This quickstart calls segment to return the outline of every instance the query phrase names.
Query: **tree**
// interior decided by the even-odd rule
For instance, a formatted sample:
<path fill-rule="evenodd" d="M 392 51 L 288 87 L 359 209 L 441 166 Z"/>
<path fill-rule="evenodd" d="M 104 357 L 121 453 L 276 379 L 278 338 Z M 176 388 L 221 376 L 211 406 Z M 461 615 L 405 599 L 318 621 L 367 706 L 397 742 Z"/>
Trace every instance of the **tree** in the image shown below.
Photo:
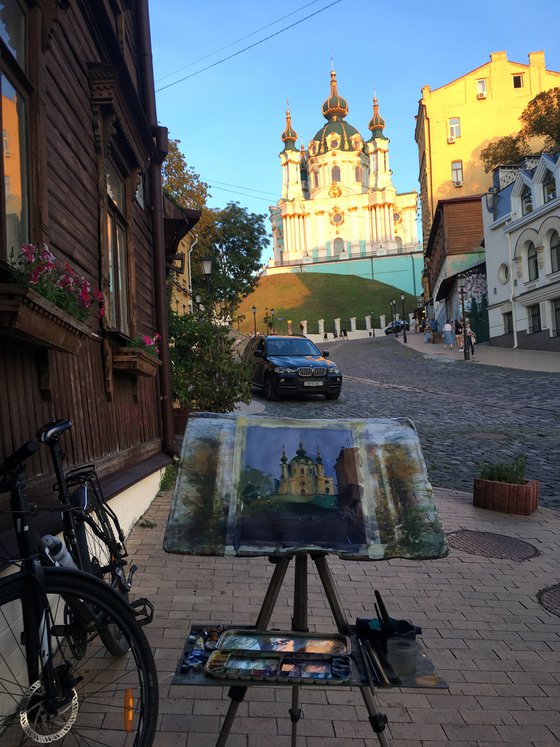
<path fill-rule="evenodd" d="M 241 300 L 250 293 L 257 284 L 262 252 L 267 248 L 268 240 L 264 215 L 251 213 L 236 202 L 230 202 L 224 209 L 204 210 L 199 226 L 199 239 L 193 259 L 193 288 L 214 305 L 214 315 L 224 320 L 232 319 Z M 207 282 L 200 269 L 200 259 L 205 256 L 212 257 L 212 277 Z"/>
<path fill-rule="evenodd" d="M 515 164 L 529 152 L 529 148 L 523 136 L 519 135 L 509 135 L 491 143 L 480 151 L 480 158 L 484 166 L 485 173 L 488 173 L 498 166 L 504 166 L 510 164 Z"/>
<path fill-rule="evenodd" d="M 180 207 L 196 209 L 203 208 L 208 197 L 208 185 L 200 179 L 199 175 L 192 168 L 188 166 L 184 157 L 179 148 L 180 141 L 170 139 L 168 145 L 168 154 L 162 166 L 163 189 Z"/>
<path fill-rule="evenodd" d="M 544 146 L 546 150 L 553 150 L 560 147 L 560 86 L 540 93 L 530 101 L 521 115 L 522 127 L 521 133 L 525 137 L 545 137 Z"/>
<path fill-rule="evenodd" d="M 239 401 L 250 402 L 251 398 L 250 373 L 246 364 L 240 361 L 235 352 L 235 341 L 231 336 L 228 328 L 212 320 L 208 315 L 179 314 L 169 309 L 169 324 L 172 396 L 182 409 L 194 409 L 215 412 L 230 412 Z"/>

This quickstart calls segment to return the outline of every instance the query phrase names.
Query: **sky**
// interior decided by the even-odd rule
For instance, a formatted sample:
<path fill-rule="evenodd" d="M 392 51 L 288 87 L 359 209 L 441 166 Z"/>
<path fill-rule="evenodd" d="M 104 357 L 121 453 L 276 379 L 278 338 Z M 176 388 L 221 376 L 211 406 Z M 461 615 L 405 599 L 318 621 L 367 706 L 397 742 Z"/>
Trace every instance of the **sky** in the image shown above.
<path fill-rule="evenodd" d="M 150 0 L 152 42 L 158 118 L 176 140 L 187 162 L 210 187 L 209 207 L 222 207 L 232 200 L 254 213 L 269 215 L 268 207 L 280 199 L 282 179 L 279 156 L 288 99 L 294 128 L 306 146 L 325 122 L 320 108 L 328 96 L 331 66 L 336 70 L 339 94 L 347 100 L 350 109 L 346 119 L 368 140 L 374 92 L 378 99 L 380 113 L 386 121 L 385 134 L 390 140 L 389 159 L 397 192 L 418 190 L 418 150 L 414 139 L 415 119 L 423 85 L 437 88 L 490 61 L 491 52 L 506 51 L 509 60 L 527 64 L 529 52 L 544 50 L 547 68 L 560 72 L 560 46 L 558 39 L 560 4 L 557 0 L 477 0 L 455 4 L 435 0 L 376 3 L 366 0 L 285 0 L 280 4 L 253 0 L 190 2 L 175 0 Z M 271 248 L 262 258 L 265 263 L 272 254 Z"/>

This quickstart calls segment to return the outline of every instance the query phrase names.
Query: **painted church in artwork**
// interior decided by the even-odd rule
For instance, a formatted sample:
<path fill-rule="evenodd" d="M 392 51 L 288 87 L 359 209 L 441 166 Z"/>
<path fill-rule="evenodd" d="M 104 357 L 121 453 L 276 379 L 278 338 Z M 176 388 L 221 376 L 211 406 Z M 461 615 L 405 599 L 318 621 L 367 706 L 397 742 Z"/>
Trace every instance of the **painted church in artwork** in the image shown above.
<path fill-rule="evenodd" d="M 335 495 L 334 479 L 325 475 L 323 461 L 320 453 L 318 451 L 315 459 L 309 456 L 301 441 L 294 457 L 289 462 L 284 449 L 281 458 L 281 475 L 278 487 L 278 496 L 307 496 L 311 498 L 321 495 Z"/>
<path fill-rule="evenodd" d="M 268 268 L 272 273 L 293 271 L 294 265 L 300 265 L 300 271 L 320 271 L 320 264 L 329 263 L 329 272 L 346 272 L 342 267 L 344 261 L 396 256 L 419 251 L 416 222 L 417 208 L 417 191 L 398 194 L 392 183 L 389 162 L 389 139 L 384 135 L 385 122 L 380 114 L 377 98 L 373 98 L 373 115 L 369 123 L 370 137 L 366 140 L 347 120 L 348 102 L 339 95 L 335 70 L 331 73 L 330 94 L 321 108 L 326 122 L 309 143 L 307 150 L 296 146 L 298 136 L 292 125 L 290 111 L 286 111 L 286 124 L 282 137 L 284 147 L 280 155 L 282 171 L 282 196 L 277 205 L 270 207 L 274 254 Z"/>

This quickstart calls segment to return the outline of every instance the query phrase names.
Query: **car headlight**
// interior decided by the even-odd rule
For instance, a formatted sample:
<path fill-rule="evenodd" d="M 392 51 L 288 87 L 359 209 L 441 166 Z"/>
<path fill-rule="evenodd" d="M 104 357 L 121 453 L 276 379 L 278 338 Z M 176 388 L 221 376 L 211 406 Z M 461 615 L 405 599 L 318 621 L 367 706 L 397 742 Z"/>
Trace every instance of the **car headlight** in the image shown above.
<path fill-rule="evenodd" d="M 328 374 L 331 375 L 340 375 L 341 373 L 341 372 L 337 367 L 333 367 L 328 369 Z"/>
<path fill-rule="evenodd" d="M 281 375 L 295 375 L 296 371 L 295 369 L 288 367 L 284 367 L 278 366 L 274 368 L 274 372 Z"/>

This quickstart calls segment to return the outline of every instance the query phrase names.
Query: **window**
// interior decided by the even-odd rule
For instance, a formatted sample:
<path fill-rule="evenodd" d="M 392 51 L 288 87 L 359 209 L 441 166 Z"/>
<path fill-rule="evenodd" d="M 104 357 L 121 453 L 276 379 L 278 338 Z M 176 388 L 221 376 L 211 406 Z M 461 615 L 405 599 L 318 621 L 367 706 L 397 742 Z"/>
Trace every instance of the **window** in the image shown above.
<path fill-rule="evenodd" d="M 551 264 L 551 268 L 552 272 L 560 272 L 560 236 L 557 231 L 553 231 L 551 237 L 550 246 Z"/>
<path fill-rule="evenodd" d="M 517 89 L 525 87 L 524 86 L 523 74 L 514 74 L 512 77 L 513 84 L 513 88 Z"/>
<path fill-rule="evenodd" d="M 1 237 L 0 235 L 1 256 L 9 257 L 11 251 L 16 250 L 29 239 L 28 155 L 28 120 L 29 102 L 27 94 L 32 88 L 27 76 L 27 51 L 26 47 L 27 19 L 21 5 L 15 0 L 13 2 L 0 4 L 0 37 L 4 43 L 0 47 L 0 116 L 2 123 L 3 147 L 1 166 L 2 171 L 0 203 L 3 208 L 0 213 Z"/>
<path fill-rule="evenodd" d="M 540 308 L 539 304 L 536 304 L 527 308 L 528 318 L 529 325 L 528 330 L 529 333 L 536 333 L 541 331 L 541 327 Z"/>
<path fill-rule="evenodd" d="M 355 181 L 357 182 L 361 182 L 362 180 L 362 168 L 359 164 L 355 169 Z"/>
<path fill-rule="evenodd" d="M 531 242 L 530 242 L 527 249 L 527 253 L 528 275 L 529 281 L 532 281 L 538 279 L 538 262 L 537 251 L 535 245 Z"/>
<path fill-rule="evenodd" d="M 477 98 L 486 98 L 487 92 L 487 79 L 478 79 L 476 82 Z"/>
<path fill-rule="evenodd" d="M 449 137 L 455 138 L 459 138 L 461 135 L 460 122 L 460 118 L 456 117 L 449 119 Z"/>
<path fill-rule="evenodd" d="M 531 213 L 533 209 L 532 202 L 532 195 L 531 190 L 529 186 L 525 185 L 521 194 L 521 199 L 522 215 L 525 215 Z"/>
<path fill-rule="evenodd" d="M 462 161 L 454 161 L 451 163 L 452 179 L 455 186 L 462 186 L 463 178 L 463 168 Z"/>
<path fill-rule="evenodd" d="M 552 332 L 554 336 L 560 336 L 560 299 L 554 299 L 552 302 L 552 312 L 553 328 Z"/>
<path fill-rule="evenodd" d="M 341 181 L 340 169 L 337 165 L 332 168 L 332 183 L 337 183 Z"/>
<path fill-rule="evenodd" d="M 553 173 L 548 170 L 546 176 L 543 182 L 543 195 L 545 203 L 552 200 L 556 198 L 557 194 L 556 186 L 556 182 Z"/>
<path fill-rule="evenodd" d="M 507 263 L 502 263 L 498 270 L 498 277 L 501 284 L 506 284 L 509 279 L 509 267 Z"/>
<path fill-rule="evenodd" d="M 314 189 L 317 189 L 318 187 L 318 173 L 315 171 L 313 171 L 312 174 L 312 184 Z"/>
<path fill-rule="evenodd" d="M 513 334 L 513 316 L 512 312 L 503 313 L 503 320 L 504 334 Z"/>
<path fill-rule="evenodd" d="M 111 161 L 107 161 L 106 166 L 107 188 L 107 242 L 108 254 L 109 298 L 107 306 L 107 322 L 110 328 L 128 334 L 130 330 L 128 307 L 128 273 L 127 250 L 127 224 L 124 216 L 125 188 L 125 180 Z"/>

